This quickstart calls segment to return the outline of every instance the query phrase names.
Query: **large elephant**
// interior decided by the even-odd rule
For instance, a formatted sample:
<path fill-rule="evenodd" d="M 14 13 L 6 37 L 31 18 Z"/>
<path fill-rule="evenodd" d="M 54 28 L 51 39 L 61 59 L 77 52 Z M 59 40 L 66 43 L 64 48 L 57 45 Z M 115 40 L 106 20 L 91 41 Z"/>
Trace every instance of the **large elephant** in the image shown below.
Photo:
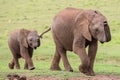
<path fill-rule="evenodd" d="M 24 29 L 18 29 L 14 30 L 13 32 L 11 32 L 8 40 L 8 44 L 13 56 L 13 58 L 11 62 L 9 64 L 9 68 L 12 69 L 13 69 L 15 64 L 16 68 L 16 69 L 20 69 L 20 67 L 18 59 L 22 57 L 23 59 L 24 57 L 25 61 L 24 69 L 28 69 L 33 70 L 35 67 L 33 65 L 32 57 L 33 53 L 33 49 L 35 49 L 40 46 L 40 37 L 37 33 L 37 31 L 33 31 Z"/>
<path fill-rule="evenodd" d="M 87 75 L 91 75 L 91 76 L 95 75 L 94 70 L 93 72 L 93 67 L 96 54 L 98 46 L 98 41 L 100 41 L 102 43 L 107 42 L 111 40 L 111 36 L 109 26 L 106 17 L 99 12 L 97 11 L 91 10 L 87 10 L 71 8 L 67 8 L 61 11 L 54 17 L 52 25 L 49 29 L 49 30 L 51 29 L 52 31 L 53 36 L 56 47 L 55 55 L 54 56 L 51 66 L 50 70 L 61 70 L 61 68 L 59 66 L 60 59 L 62 58 L 63 63 L 65 68 L 65 70 L 69 71 L 73 71 L 72 67 L 70 65 L 66 55 L 66 51 L 72 51 L 77 54 L 80 58 L 82 63 L 81 64 L 79 67 L 79 70 L 83 73 Z M 88 49 L 88 54 L 87 54 L 85 49 L 88 45 L 89 46 Z"/>

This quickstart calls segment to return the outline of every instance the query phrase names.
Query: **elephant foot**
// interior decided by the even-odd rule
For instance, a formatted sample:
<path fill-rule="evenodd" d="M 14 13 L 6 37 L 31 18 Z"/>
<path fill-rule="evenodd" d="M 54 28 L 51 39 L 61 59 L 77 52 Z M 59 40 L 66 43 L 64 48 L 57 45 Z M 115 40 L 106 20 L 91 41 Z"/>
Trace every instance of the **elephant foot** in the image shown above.
<path fill-rule="evenodd" d="M 60 70 L 62 69 L 58 66 L 52 66 L 51 65 L 50 70 Z"/>
<path fill-rule="evenodd" d="M 14 69 L 14 64 L 9 63 L 8 65 L 10 69 Z"/>
<path fill-rule="evenodd" d="M 73 72 L 73 69 L 70 69 L 69 72 Z"/>
<path fill-rule="evenodd" d="M 88 73 L 87 67 L 80 65 L 79 67 L 79 71 L 82 73 L 87 75 Z"/>
<path fill-rule="evenodd" d="M 19 70 L 20 68 L 21 67 L 17 67 L 15 68 Z"/>
<path fill-rule="evenodd" d="M 89 68 L 89 71 L 88 69 L 90 76 L 95 76 L 95 71 L 94 73 L 93 69 Z"/>
<path fill-rule="evenodd" d="M 19 65 L 18 65 L 16 65 L 16 69 L 18 69 L 19 71 L 20 67 Z"/>
<path fill-rule="evenodd" d="M 24 66 L 24 69 L 27 70 L 28 70 L 28 66 Z"/>
<path fill-rule="evenodd" d="M 79 71 L 84 74 L 90 76 L 95 76 L 95 75 L 94 71 L 87 67 L 83 66 L 79 66 Z"/>
<path fill-rule="evenodd" d="M 28 70 L 28 67 L 23 68 L 26 70 Z"/>
<path fill-rule="evenodd" d="M 36 68 L 34 67 L 30 67 L 29 70 L 34 70 Z"/>
<path fill-rule="evenodd" d="M 68 69 L 70 70 L 64 70 L 66 71 L 73 72 L 73 69 Z"/>
<path fill-rule="evenodd" d="M 88 73 L 91 75 L 89 76 L 95 76 L 95 73 L 93 72 Z"/>
<path fill-rule="evenodd" d="M 66 68 L 65 67 L 65 71 L 73 72 L 73 69 L 70 67 Z"/>

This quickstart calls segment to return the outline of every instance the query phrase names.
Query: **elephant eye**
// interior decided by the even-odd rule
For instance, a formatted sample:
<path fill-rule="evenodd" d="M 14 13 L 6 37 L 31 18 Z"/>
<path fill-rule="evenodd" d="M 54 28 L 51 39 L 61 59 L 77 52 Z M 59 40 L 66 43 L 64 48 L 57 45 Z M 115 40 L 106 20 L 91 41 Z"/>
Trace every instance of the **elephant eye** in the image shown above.
<path fill-rule="evenodd" d="M 107 21 L 104 21 L 104 27 L 107 26 L 108 26 Z"/>
<path fill-rule="evenodd" d="M 95 11 L 93 11 L 97 14 L 99 12 Z"/>
<path fill-rule="evenodd" d="M 30 43 L 30 46 L 32 46 L 32 43 Z"/>
<path fill-rule="evenodd" d="M 28 40 L 31 41 L 32 41 L 32 37 L 31 39 Z"/>

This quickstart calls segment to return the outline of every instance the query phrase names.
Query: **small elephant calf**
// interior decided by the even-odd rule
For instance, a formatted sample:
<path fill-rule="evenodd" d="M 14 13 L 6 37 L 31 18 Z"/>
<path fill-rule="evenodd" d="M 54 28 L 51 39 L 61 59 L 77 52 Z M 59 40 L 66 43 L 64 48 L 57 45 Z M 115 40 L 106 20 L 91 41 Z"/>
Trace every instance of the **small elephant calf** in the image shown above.
<path fill-rule="evenodd" d="M 33 64 L 32 57 L 33 53 L 33 49 L 35 49 L 40 46 L 40 39 L 41 35 L 40 37 L 37 33 L 37 31 L 32 31 L 24 29 L 18 29 L 14 30 L 13 32 L 11 32 L 8 40 L 8 44 L 10 49 L 12 53 L 13 58 L 11 62 L 9 63 L 9 67 L 10 69 L 14 69 L 14 64 L 16 68 L 16 69 L 20 69 L 20 67 L 18 59 L 22 57 L 23 59 L 24 57 L 25 61 L 24 69 L 28 69 L 31 70 L 35 69 L 34 65 Z"/>

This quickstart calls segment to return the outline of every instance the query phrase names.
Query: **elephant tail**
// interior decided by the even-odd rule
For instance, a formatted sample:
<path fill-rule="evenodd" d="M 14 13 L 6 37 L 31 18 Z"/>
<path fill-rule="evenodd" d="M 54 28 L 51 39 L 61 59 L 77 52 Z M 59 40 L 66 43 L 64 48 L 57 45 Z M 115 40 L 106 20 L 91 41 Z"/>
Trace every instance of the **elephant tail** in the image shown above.
<path fill-rule="evenodd" d="M 42 38 L 42 36 L 46 33 L 51 30 L 51 27 L 49 28 L 40 34 L 39 37 Z"/>

